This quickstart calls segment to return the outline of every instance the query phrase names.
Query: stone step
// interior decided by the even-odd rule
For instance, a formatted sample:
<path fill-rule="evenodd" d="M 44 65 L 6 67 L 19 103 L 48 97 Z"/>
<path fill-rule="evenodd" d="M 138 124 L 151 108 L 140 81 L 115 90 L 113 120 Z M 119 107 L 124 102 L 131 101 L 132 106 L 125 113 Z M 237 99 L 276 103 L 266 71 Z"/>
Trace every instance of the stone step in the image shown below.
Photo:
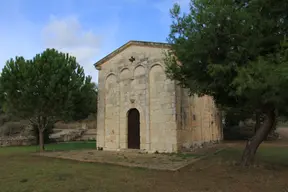
<path fill-rule="evenodd" d="M 121 149 L 119 150 L 125 152 L 138 153 L 146 153 L 146 151 L 142 149 L 143 150 L 139 149 Z"/>

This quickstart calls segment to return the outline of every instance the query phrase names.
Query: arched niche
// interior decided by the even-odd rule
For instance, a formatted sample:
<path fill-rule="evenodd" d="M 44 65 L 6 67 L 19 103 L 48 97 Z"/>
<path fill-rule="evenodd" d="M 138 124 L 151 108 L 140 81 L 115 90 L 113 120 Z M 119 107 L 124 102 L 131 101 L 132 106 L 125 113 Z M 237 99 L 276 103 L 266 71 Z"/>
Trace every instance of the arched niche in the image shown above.
<path fill-rule="evenodd" d="M 135 67 L 133 77 L 134 75 L 134 79 L 131 85 L 132 86 L 134 90 L 138 90 L 140 91 L 145 89 L 146 87 L 146 70 L 143 65 L 139 65 Z M 140 92 L 139 93 L 140 95 Z"/>
<path fill-rule="evenodd" d="M 166 81 L 165 73 L 161 65 L 158 64 L 154 64 L 150 69 L 149 74 L 149 85 L 150 99 L 155 99 L 158 97 L 161 92 L 165 91 L 164 87 L 165 79 Z"/>
<path fill-rule="evenodd" d="M 127 68 L 125 68 L 121 70 L 120 73 L 120 80 L 124 80 L 132 78 L 131 77 L 131 73 L 129 69 Z"/>
<path fill-rule="evenodd" d="M 119 123 L 119 108 L 116 106 L 119 106 L 119 85 L 117 81 L 117 77 L 114 73 L 110 73 L 107 77 L 105 83 L 105 131 L 104 129 L 105 135 L 104 139 L 105 143 L 105 147 L 110 148 L 117 148 L 117 146 L 119 142 L 117 137 L 116 136 L 119 132 L 119 127 L 117 126 Z"/>
<path fill-rule="evenodd" d="M 151 146 L 152 148 L 156 148 L 161 145 L 162 141 L 159 141 L 159 135 L 164 134 L 165 130 L 162 124 L 165 123 L 161 120 L 163 116 L 162 103 L 163 98 L 161 94 L 165 93 L 165 80 L 164 71 L 161 65 L 154 65 L 150 68 L 149 75 L 149 111 L 150 127 L 151 133 L 150 131 Z"/>
<path fill-rule="evenodd" d="M 141 65 L 139 65 L 135 67 L 134 72 L 134 77 L 136 77 L 140 76 L 145 75 L 146 71 L 144 67 Z"/>
<path fill-rule="evenodd" d="M 120 101 L 121 109 L 129 99 L 129 95 L 131 90 L 131 81 L 132 75 L 129 69 L 127 68 L 125 68 L 120 71 Z"/>

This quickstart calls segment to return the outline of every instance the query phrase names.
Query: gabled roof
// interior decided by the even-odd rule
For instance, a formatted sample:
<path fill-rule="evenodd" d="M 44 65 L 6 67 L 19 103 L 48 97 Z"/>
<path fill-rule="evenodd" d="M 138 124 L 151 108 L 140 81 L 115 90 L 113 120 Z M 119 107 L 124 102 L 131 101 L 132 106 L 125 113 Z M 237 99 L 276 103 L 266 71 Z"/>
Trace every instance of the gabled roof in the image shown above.
<path fill-rule="evenodd" d="M 140 41 L 136 41 L 132 40 L 128 42 L 112 52 L 100 60 L 95 63 L 94 66 L 96 67 L 101 65 L 115 56 L 127 48 L 132 45 L 141 46 L 151 47 L 160 48 L 170 48 L 170 44 L 166 43 L 156 42 Z"/>

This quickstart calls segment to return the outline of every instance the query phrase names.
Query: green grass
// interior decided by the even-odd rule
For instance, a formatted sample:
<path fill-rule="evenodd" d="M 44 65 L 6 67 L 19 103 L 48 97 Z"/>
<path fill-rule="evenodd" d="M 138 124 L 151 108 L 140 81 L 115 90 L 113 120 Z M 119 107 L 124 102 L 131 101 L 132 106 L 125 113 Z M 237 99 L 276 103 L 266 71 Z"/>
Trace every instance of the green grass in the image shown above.
<path fill-rule="evenodd" d="M 96 149 L 96 142 L 94 141 L 76 141 L 74 142 L 68 142 L 58 143 L 46 144 L 45 146 L 45 150 L 48 151 L 64 151 L 71 150 L 90 149 Z M 35 152 L 39 151 L 39 147 L 37 146 L 21 146 L 13 147 L 1 147 L 0 150 L 0 155 L 19 153 L 22 153 Z"/>
<path fill-rule="evenodd" d="M 264 147 L 260 147 L 257 152 L 255 161 L 261 163 L 265 163 L 283 166 L 288 166 L 288 148 L 284 146 L 266 146 Z M 225 159 L 232 160 L 239 160 L 239 157 L 241 157 L 243 150 L 243 148 L 228 148 L 221 152 L 221 156 Z"/>
<path fill-rule="evenodd" d="M 284 147 L 261 147 L 257 156 L 259 161 L 271 164 L 281 165 L 281 169 L 252 168 L 247 170 L 239 171 L 239 168 L 222 162 L 239 160 L 243 147 L 229 148 L 196 163 L 178 172 L 154 171 L 145 169 L 131 168 L 95 163 L 85 163 L 74 161 L 43 157 L 33 155 L 29 154 L 38 150 L 37 146 L 28 146 L 26 147 L 4 147 L 0 148 L 0 191 L 3 192 L 72 192 L 93 192 L 97 191 L 104 192 L 145 192 L 149 191 L 158 192 L 168 192 L 177 191 L 181 192 L 194 191 L 236 191 L 256 191 L 268 192 L 275 191 L 282 191 L 287 184 L 288 170 L 288 149 Z M 72 142 L 46 145 L 46 149 L 59 151 L 66 150 L 95 149 L 96 145 L 95 142 Z"/>

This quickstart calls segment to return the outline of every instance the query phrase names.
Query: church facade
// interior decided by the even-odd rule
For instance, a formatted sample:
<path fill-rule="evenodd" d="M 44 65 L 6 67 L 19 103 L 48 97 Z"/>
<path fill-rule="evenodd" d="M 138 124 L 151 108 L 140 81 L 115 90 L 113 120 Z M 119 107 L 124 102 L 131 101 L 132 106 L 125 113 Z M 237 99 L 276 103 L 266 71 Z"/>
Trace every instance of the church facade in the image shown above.
<path fill-rule="evenodd" d="M 187 90 L 180 87 L 173 81 L 167 78 L 165 73 L 164 56 L 163 51 L 167 51 L 170 47 L 169 44 L 139 41 L 129 41 L 129 42 L 97 62 L 95 66 L 98 71 L 98 104 L 97 127 L 97 134 L 96 139 L 98 148 L 115 151 L 125 149 L 140 149 L 149 152 L 176 152 L 185 148 L 193 148 L 203 144 L 221 140 L 223 136 L 222 132 L 221 115 L 215 105 L 212 98 L 208 96 L 199 97 L 195 96 L 189 97 Z"/>

